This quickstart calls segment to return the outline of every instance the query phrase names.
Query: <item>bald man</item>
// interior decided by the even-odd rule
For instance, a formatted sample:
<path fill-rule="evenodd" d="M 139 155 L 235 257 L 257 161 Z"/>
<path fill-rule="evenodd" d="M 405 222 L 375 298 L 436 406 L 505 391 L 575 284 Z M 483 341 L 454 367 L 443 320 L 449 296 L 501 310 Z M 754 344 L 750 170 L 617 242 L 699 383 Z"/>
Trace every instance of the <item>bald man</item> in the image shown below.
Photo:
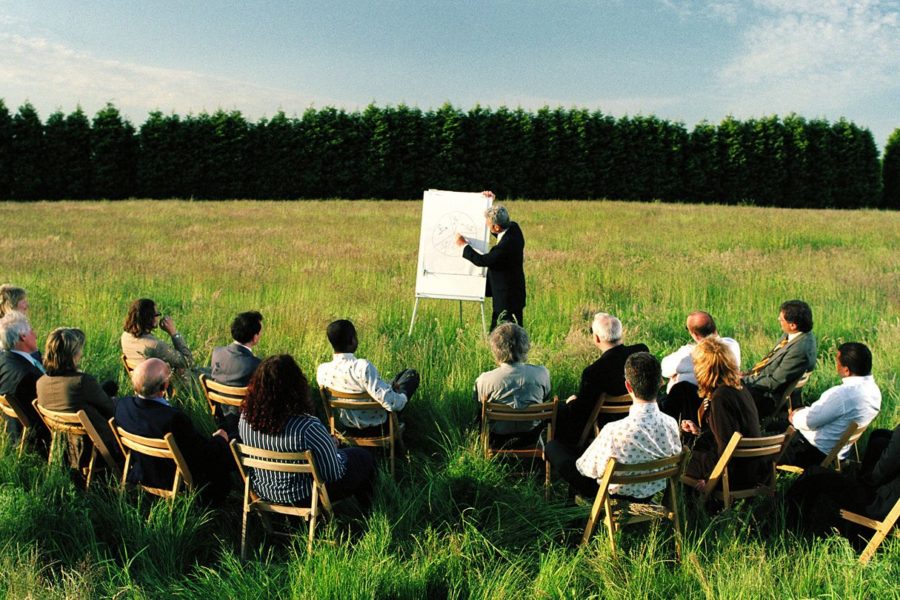
<path fill-rule="evenodd" d="M 160 438 L 171 432 L 186 461 L 197 486 L 201 488 L 201 498 L 207 503 L 213 505 L 220 503 L 229 492 L 231 483 L 229 472 L 234 469 L 233 462 L 228 446 L 228 436 L 222 428 L 207 437 L 195 429 L 189 417 L 179 409 L 171 406 L 165 396 L 171 375 L 170 365 L 157 358 L 149 358 L 137 366 L 131 375 L 136 395 L 121 398 L 116 406 L 115 419 L 117 425 L 128 432 L 145 437 Z M 132 455 L 131 466 L 126 478 L 129 483 L 146 485 L 151 487 L 172 488 L 175 470 L 173 461 L 136 454 Z"/>
<path fill-rule="evenodd" d="M 661 363 L 663 377 L 669 379 L 666 390 L 666 397 L 661 404 L 661 410 L 679 420 L 683 417 L 687 419 L 694 419 L 701 402 L 697 394 L 697 381 L 694 375 L 692 353 L 697 343 L 709 337 L 716 336 L 731 350 L 736 362 L 736 368 L 740 369 L 741 354 L 739 345 L 734 339 L 719 336 L 713 316 L 704 311 L 694 311 L 687 316 L 686 329 L 694 342 L 682 346 L 675 352 L 666 356 Z"/>

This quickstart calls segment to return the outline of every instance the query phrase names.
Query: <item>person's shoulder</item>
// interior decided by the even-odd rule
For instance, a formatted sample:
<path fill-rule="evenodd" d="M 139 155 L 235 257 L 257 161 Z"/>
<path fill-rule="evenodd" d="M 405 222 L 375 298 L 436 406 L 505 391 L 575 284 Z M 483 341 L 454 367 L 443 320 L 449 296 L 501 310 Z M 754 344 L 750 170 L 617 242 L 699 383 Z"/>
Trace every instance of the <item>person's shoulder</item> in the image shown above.
<path fill-rule="evenodd" d="M 626 346 L 627 354 L 630 355 L 639 352 L 649 352 L 649 347 L 645 344 L 640 343 Z"/>

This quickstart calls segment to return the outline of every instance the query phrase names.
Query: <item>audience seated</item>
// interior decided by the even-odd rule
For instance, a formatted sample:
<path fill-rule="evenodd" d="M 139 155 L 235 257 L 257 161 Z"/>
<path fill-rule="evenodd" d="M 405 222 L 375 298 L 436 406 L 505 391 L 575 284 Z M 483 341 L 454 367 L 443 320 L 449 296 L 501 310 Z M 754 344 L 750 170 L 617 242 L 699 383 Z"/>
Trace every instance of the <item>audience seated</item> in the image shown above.
<path fill-rule="evenodd" d="M 328 325 L 326 333 L 334 351 L 333 360 L 319 365 L 317 371 L 317 384 L 338 391 L 348 393 L 367 393 L 389 412 L 401 412 L 419 385 L 419 375 L 414 369 L 406 369 L 400 372 L 390 384 L 381 379 L 377 370 L 368 360 L 355 357 L 354 353 L 358 346 L 358 337 L 353 323 L 348 320 L 337 320 Z M 381 429 L 387 420 L 387 416 L 383 411 L 369 410 L 343 410 L 339 410 L 338 419 L 352 436 L 381 435 Z"/>
<path fill-rule="evenodd" d="M 148 358 L 158 358 L 164 361 L 173 369 L 184 370 L 192 366 L 192 354 L 182 336 L 178 333 L 171 316 L 162 316 L 153 300 L 143 298 L 134 301 L 130 307 L 124 323 L 124 331 L 121 337 L 122 350 L 127 360 L 134 364 L 138 364 Z M 174 347 L 154 336 L 151 332 L 158 327 L 168 333 Z"/>
<path fill-rule="evenodd" d="M 8 403 L 29 419 L 33 423 L 38 450 L 44 451 L 50 438 L 48 431 L 32 406 L 32 401 L 36 398 L 36 382 L 44 373 L 43 365 L 32 355 L 37 351 L 36 334 L 25 315 L 17 311 L 10 311 L 0 318 L 0 344 L 5 352 L 0 352 L 0 395 L 4 395 Z M 22 432 L 21 422 L 3 415 L 6 420 L 11 442 L 18 443 Z"/>
<path fill-rule="evenodd" d="M 694 311 L 687 316 L 686 329 L 694 342 L 682 346 L 676 351 L 661 360 L 662 376 L 668 379 L 665 398 L 661 402 L 661 410 L 678 420 L 683 417 L 692 418 L 697 412 L 702 402 L 697 392 L 697 382 L 694 373 L 692 354 L 698 343 L 707 337 L 716 337 L 728 346 L 734 354 L 736 363 L 740 365 L 740 347 L 734 339 L 719 336 L 714 319 L 709 313 L 702 311 Z"/>
<path fill-rule="evenodd" d="M 114 396 L 117 389 L 114 382 L 106 382 L 102 387 L 92 375 L 79 371 L 86 335 L 78 328 L 56 328 L 47 338 L 45 349 L 45 363 L 46 374 L 39 378 L 36 385 L 38 403 L 41 407 L 58 412 L 76 412 L 83 409 L 94 426 L 114 456 L 118 449 L 115 439 L 109 427 L 108 420 L 114 415 L 115 405 L 107 390 Z M 88 466 L 91 457 L 92 447 L 90 440 L 81 436 L 72 436 L 69 445 L 70 465 L 75 468 Z"/>
<path fill-rule="evenodd" d="M 690 459 L 685 470 L 687 475 L 699 481 L 699 487 L 703 486 L 735 431 L 746 437 L 761 437 L 759 418 L 753 399 L 747 389 L 741 385 L 740 374 L 732 349 L 719 338 L 709 337 L 698 343 L 692 355 L 698 390 L 703 402 L 699 410 L 698 421 L 686 419 L 681 421 L 682 430 L 697 437 L 693 445 Z M 771 471 L 771 462 L 767 464 L 765 459 L 740 458 L 731 460 L 729 468 L 731 486 L 735 489 L 744 489 L 765 481 Z"/>
<path fill-rule="evenodd" d="M 483 401 L 505 404 L 517 409 L 524 409 L 530 405 L 550 401 L 551 388 L 549 372 L 545 367 L 526 363 L 530 347 L 530 340 L 525 330 L 515 323 L 505 322 L 498 325 L 491 333 L 489 339 L 492 354 L 498 368 L 481 374 L 476 380 L 474 398 L 479 404 Z M 491 421 L 490 426 L 491 445 L 498 446 L 511 442 L 515 445 L 532 445 L 540 434 L 543 422 Z"/>
<path fill-rule="evenodd" d="M 242 403 L 239 429 L 242 442 L 252 447 L 281 452 L 299 452 L 308 450 L 312 452 L 318 473 L 326 483 L 329 499 L 333 501 L 352 495 L 366 511 L 371 505 L 376 460 L 370 452 L 356 447 L 339 449 L 324 424 L 315 417 L 307 380 L 292 356 L 284 354 L 267 358 L 257 368 L 250 381 L 248 394 Z M 249 476 L 252 488 L 262 499 L 282 504 L 307 505 L 312 495 L 312 479 L 310 475 L 299 473 L 284 473 L 250 469 Z"/>
<path fill-rule="evenodd" d="M 27 315 L 30 307 L 27 297 L 27 291 L 20 287 L 15 286 L 11 284 L 4 284 L 0 286 L 0 319 L 9 312 L 16 311 Z M 43 360 L 40 351 L 36 350 L 32 355 L 39 363 Z"/>
<path fill-rule="evenodd" d="M 796 480 L 786 495 L 787 511 L 786 522 L 797 526 L 806 533 L 818 535 L 828 535 L 835 528 L 853 541 L 857 541 L 859 535 L 871 535 L 868 531 L 840 518 L 839 509 L 844 509 L 882 521 L 900 497 L 900 425 L 892 431 L 878 429 L 870 435 L 860 470 L 856 473 L 838 472 L 816 466 L 808 468 L 802 476 Z"/>
<path fill-rule="evenodd" d="M 214 347 L 211 357 L 211 376 L 216 382 L 233 387 L 247 387 L 251 377 L 261 360 L 253 354 L 253 349 L 260 340 L 262 329 L 262 314 L 256 311 L 238 313 L 231 325 L 232 343 L 226 346 Z M 216 408 L 216 422 L 232 434 L 235 430 L 237 419 L 240 411 L 236 407 L 218 404 Z"/>
<path fill-rule="evenodd" d="M 601 356 L 594 362 L 583 370 L 578 392 L 567 399 L 565 404 L 560 405 L 557 420 L 557 432 L 556 439 L 571 445 L 576 445 L 596 402 L 601 394 L 605 393 L 611 396 L 621 396 L 626 394 L 624 367 L 627 358 L 634 353 L 648 351 L 648 347 L 643 344 L 627 345 L 623 344 L 623 330 L 621 321 L 614 316 L 602 312 L 595 315 L 591 326 L 593 343 L 601 350 Z M 600 426 L 619 417 L 602 416 Z"/>
<path fill-rule="evenodd" d="M 164 396 L 169 384 L 171 370 L 168 364 L 157 358 L 149 358 L 137 366 L 132 373 L 132 381 L 137 395 L 120 398 L 115 407 L 115 421 L 117 426 L 131 433 L 145 437 L 161 438 L 171 431 L 185 459 L 197 486 L 201 486 L 201 498 L 208 504 L 215 505 L 221 502 L 229 492 L 231 486 L 230 471 L 236 470 L 228 445 L 228 435 L 221 428 L 210 436 L 205 436 L 195 429 L 189 417 L 182 411 L 171 406 Z M 134 453 L 127 478 L 127 482 L 162 488 L 171 488 L 175 471 L 172 461 Z"/>
<path fill-rule="evenodd" d="M 772 414 L 781 395 L 790 383 L 802 377 L 805 372 L 814 370 L 816 362 L 816 338 L 812 332 L 813 318 L 811 309 L 807 303 L 799 300 L 790 300 L 780 305 L 779 324 L 784 333 L 772 350 L 749 371 L 743 375 L 743 383 L 751 393 L 761 417 L 767 417 Z"/>
<path fill-rule="evenodd" d="M 553 470 L 570 483 L 576 492 L 585 497 L 595 497 L 599 487 L 599 482 L 611 457 L 624 464 L 640 463 L 677 455 L 682 449 L 677 422 L 672 417 L 661 412 L 656 401 L 661 382 L 660 364 L 649 352 L 637 352 L 627 358 L 623 367 L 626 389 L 634 401 L 626 417 L 606 424 L 581 457 L 568 446 L 556 440 L 550 441 L 545 450 L 545 456 L 551 463 Z M 638 484 L 610 485 L 610 493 L 615 497 L 645 500 L 664 489 L 667 482 L 663 480 Z"/>
<path fill-rule="evenodd" d="M 849 342 L 839 346 L 836 359 L 836 369 L 843 383 L 825 391 L 818 400 L 810 406 L 793 411 L 789 416 L 789 421 L 797 431 L 781 460 L 781 464 L 795 465 L 804 468 L 821 463 L 838 442 L 850 423 L 865 427 L 878 415 L 881 405 L 882 395 L 871 374 L 872 362 L 871 352 L 863 343 Z M 850 450 L 849 444 L 840 451 L 839 458 L 844 458 Z M 778 429 L 784 430 L 786 423 L 782 423 Z"/>

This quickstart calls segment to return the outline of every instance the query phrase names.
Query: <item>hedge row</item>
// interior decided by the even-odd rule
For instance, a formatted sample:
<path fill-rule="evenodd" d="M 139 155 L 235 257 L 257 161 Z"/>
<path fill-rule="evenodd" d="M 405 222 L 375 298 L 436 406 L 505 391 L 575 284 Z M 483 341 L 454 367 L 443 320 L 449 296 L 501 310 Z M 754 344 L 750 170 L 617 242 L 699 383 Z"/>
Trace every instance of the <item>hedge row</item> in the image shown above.
<path fill-rule="evenodd" d="M 791 207 L 896 207 L 897 151 L 890 143 L 885 155 L 885 196 L 877 148 L 870 132 L 848 121 L 807 120 L 797 115 L 740 120 L 729 117 L 717 125 L 701 122 L 689 132 L 683 124 L 648 116 L 614 118 L 597 111 L 543 108 L 537 111 L 475 108 L 465 112 L 448 104 L 430 112 L 402 105 L 351 112 L 335 108 L 309 109 L 297 118 L 282 113 L 252 124 L 237 111 L 183 116 L 153 112 L 137 130 L 109 103 L 90 120 L 80 108 L 68 115 L 56 111 L 43 124 L 33 106 L 26 102 L 13 116 L 0 99 L 0 197 L 13 199 L 150 198 L 420 198 L 424 189 L 495 190 L 500 197 L 651 200 L 757 204 Z"/>

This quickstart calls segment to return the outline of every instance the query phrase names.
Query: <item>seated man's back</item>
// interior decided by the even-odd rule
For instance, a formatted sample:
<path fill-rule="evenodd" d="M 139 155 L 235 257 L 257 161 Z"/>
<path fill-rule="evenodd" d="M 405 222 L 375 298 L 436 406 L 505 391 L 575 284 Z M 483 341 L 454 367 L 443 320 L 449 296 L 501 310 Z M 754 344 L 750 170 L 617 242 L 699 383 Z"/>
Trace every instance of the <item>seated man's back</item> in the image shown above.
<path fill-rule="evenodd" d="M 216 382 L 233 387 L 246 387 L 254 371 L 262 360 L 254 355 L 253 349 L 258 343 L 261 336 L 262 326 L 262 315 L 256 311 L 248 311 L 237 315 L 231 325 L 232 343 L 226 346 L 214 347 L 211 358 L 211 376 Z"/>

